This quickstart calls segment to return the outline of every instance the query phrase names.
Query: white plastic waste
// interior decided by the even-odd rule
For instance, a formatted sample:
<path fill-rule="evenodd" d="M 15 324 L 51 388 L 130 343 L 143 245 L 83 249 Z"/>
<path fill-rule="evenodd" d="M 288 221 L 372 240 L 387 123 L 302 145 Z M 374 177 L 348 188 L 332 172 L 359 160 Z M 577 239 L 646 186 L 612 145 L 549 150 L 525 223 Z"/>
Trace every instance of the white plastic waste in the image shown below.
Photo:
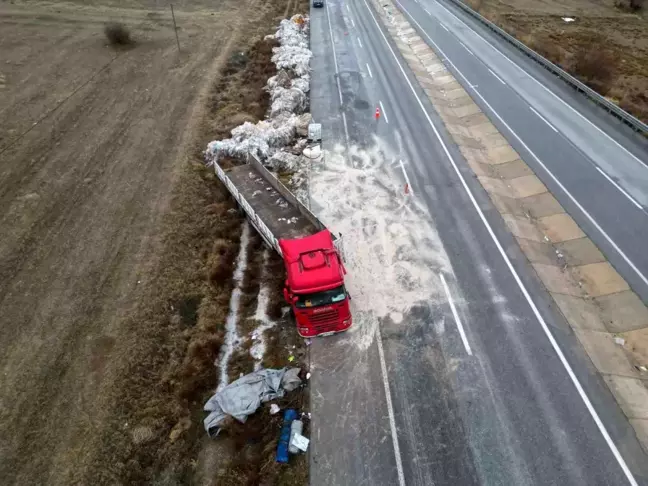
<path fill-rule="evenodd" d="M 297 124 L 301 121 L 295 117 L 305 112 L 308 108 L 308 94 L 310 87 L 310 69 L 309 65 L 312 54 L 308 47 L 309 18 L 296 14 L 289 20 L 282 20 L 276 33 L 272 36 L 266 36 L 266 39 L 274 38 L 280 45 L 273 49 L 272 61 L 276 66 L 279 73 L 267 80 L 266 89 L 270 95 L 271 105 L 268 114 L 269 118 L 254 125 L 248 122 L 232 130 L 232 137 L 224 140 L 212 141 L 208 146 L 205 156 L 208 164 L 215 164 L 222 155 L 238 158 L 245 158 L 248 153 L 255 153 L 264 163 L 280 148 L 290 145 L 298 135 Z"/>

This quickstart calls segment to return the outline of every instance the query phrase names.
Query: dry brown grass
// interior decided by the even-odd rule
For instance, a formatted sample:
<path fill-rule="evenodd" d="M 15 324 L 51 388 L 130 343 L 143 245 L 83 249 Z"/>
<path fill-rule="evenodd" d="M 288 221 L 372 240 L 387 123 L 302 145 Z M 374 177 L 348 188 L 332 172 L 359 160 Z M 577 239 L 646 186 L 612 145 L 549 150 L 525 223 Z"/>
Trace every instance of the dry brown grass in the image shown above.
<path fill-rule="evenodd" d="M 229 138 L 231 129 L 246 121 L 254 122 L 264 118 L 269 102 L 269 95 L 264 89 L 267 79 L 276 73 L 276 68 L 270 60 L 272 53 L 272 48 L 277 46 L 276 41 L 257 40 L 246 54 L 236 53 L 231 57 L 224 75 L 215 89 L 209 103 L 210 109 L 214 116 L 219 122 L 212 124 L 214 139 L 220 139 Z"/>
<path fill-rule="evenodd" d="M 603 40 L 599 39 L 579 48 L 574 55 L 571 65 L 572 72 L 582 81 L 601 94 L 606 95 L 610 90 L 616 77 L 618 61 L 611 51 L 605 47 Z"/>
<path fill-rule="evenodd" d="M 110 22 L 104 26 L 104 33 L 107 39 L 111 45 L 115 45 L 124 46 L 132 44 L 133 40 L 131 36 L 130 31 L 123 23 L 119 22 Z"/>
<path fill-rule="evenodd" d="M 637 12 L 643 9 L 646 0 L 614 0 L 614 6 L 622 11 Z"/>
<path fill-rule="evenodd" d="M 555 64 L 562 66 L 564 65 L 565 57 L 566 53 L 556 42 L 547 35 L 537 35 L 531 34 L 525 36 L 520 39 L 524 44 Z"/>
<path fill-rule="evenodd" d="M 644 13 L 627 14 L 631 0 L 621 0 L 622 11 L 614 7 L 613 2 L 599 2 L 592 0 L 571 0 L 567 2 L 552 0 L 537 2 L 530 0 L 511 0 L 504 3 L 497 0 L 464 0 L 470 4 L 478 3 L 480 12 L 492 21 L 542 55 L 567 71 L 641 120 L 648 122 L 648 32 Z M 575 13 L 576 21 L 568 24 L 561 18 L 571 12 Z"/>

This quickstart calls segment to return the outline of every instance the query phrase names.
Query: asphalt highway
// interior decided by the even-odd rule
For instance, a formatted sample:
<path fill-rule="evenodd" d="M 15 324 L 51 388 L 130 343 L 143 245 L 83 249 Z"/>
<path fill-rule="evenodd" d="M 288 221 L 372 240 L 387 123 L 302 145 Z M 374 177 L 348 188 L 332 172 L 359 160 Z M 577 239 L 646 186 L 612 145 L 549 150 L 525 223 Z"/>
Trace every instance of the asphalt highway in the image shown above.
<path fill-rule="evenodd" d="M 648 143 L 612 117 L 488 30 L 448 0 L 400 0 L 397 4 L 421 37 L 445 57 L 449 68 L 529 165 L 640 296 L 648 304 L 648 254 L 645 250 L 645 243 L 648 239 Z"/>
<path fill-rule="evenodd" d="M 374 134 L 394 146 L 404 162 L 401 183 L 410 182 L 414 196 L 427 207 L 452 268 L 439 276 L 443 286 L 409 308 L 400 323 L 383 317 L 371 347 L 359 349 L 348 336 L 314 340 L 311 349 L 313 375 L 312 414 L 311 483 L 315 485 L 408 485 L 455 484 L 547 485 L 648 484 L 647 460 L 629 425 L 568 326 L 552 306 L 541 284 L 536 280 L 501 219 L 457 149 L 372 8 L 363 0 L 327 0 L 323 9 L 311 9 L 312 86 L 310 107 L 315 119 L 323 124 L 325 150 L 336 144 L 371 146 Z M 574 157 L 587 157 L 561 132 L 555 132 L 527 107 L 522 115 L 509 105 L 515 93 L 500 91 L 508 86 L 489 73 L 488 67 L 460 66 L 463 58 L 478 63 L 446 28 L 434 27 L 466 51 L 455 63 L 475 77 L 481 68 L 500 86 L 479 79 L 479 90 L 502 100 L 501 116 L 518 116 L 514 130 L 563 140 L 557 168 Z M 603 177 L 599 192 L 619 204 L 629 203 L 626 197 Z M 422 23 L 427 7 L 413 2 L 402 5 L 422 11 L 411 15 Z M 529 146 L 546 165 L 555 159 L 547 156 L 540 145 Z M 537 107 L 539 113 L 561 131 L 564 123 Z M 632 204 L 638 230 L 645 212 Z M 625 249 L 635 265 L 644 265 L 629 245 Z M 629 150 L 622 159 L 634 163 L 635 153 Z M 376 123 L 373 114 L 378 106 L 382 117 Z M 641 184 L 640 178 L 628 177 L 633 184 Z"/>

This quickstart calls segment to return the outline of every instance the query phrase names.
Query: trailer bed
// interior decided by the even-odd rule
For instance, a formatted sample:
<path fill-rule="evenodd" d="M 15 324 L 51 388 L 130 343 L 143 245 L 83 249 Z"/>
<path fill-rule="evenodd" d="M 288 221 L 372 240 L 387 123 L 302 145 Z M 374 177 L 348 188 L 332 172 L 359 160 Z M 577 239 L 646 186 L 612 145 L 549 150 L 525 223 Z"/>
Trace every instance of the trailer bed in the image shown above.
<path fill-rule="evenodd" d="M 269 181 L 260 174 L 253 164 L 244 164 L 224 171 L 240 193 L 258 216 L 277 239 L 291 239 L 304 237 L 316 233 L 318 230 L 302 213 L 271 185 Z"/>

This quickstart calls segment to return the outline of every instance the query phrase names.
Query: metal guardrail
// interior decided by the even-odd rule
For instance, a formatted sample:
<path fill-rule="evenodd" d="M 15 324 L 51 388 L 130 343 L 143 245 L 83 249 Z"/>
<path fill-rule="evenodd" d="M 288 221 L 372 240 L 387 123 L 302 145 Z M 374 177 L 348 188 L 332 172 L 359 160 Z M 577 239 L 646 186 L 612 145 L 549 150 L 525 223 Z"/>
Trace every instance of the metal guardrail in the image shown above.
<path fill-rule="evenodd" d="M 548 60 L 537 53 L 471 8 L 460 0 L 448 0 L 455 4 L 481 23 L 517 48 L 530 58 L 586 96 L 592 101 L 622 121 L 636 131 L 648 136 L 648 125 L 639 120 L 602 96 L 569 74 L 558 66 Z"/>

